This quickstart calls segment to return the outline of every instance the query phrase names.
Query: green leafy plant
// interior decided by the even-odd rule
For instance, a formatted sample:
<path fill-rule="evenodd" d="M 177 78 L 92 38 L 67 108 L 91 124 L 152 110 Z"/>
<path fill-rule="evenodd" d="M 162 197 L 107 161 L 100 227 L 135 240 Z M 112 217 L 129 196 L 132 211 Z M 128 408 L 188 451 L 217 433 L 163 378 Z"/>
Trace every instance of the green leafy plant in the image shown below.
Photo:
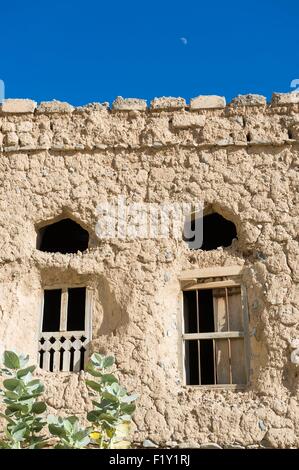
<path fill-rule="evenodd" d="M 28 366 L 29 356 L 19 355 L 12 351 L 5 351 L 3 358 L 3 366 L 0 370 L 2 376 L 4 376 L 3 387 L 0 391 L 3 401 L 6 405 L 5 412 L 0 414 L 7 422 L 4 439 L 0 440 L 0 447 L 17 449 L 26 448 L 39 448 L 45 446 L 46 440 L 43 436 L 39 435 L 46 423 L 43 416 L 46 410 L 46 404 L 40 398 L 44 391 L 44 387 L 40 380 L 33 378 L 32 374 L 36 368 L 34 365 Z"/>
<path fill-rule="evenodd" d="M 90 442 L 89 433 L 90 435 L 90 428 L 83 428 L 80 424 L 79 419 L 75 416 L 70 416 L 65 418 L 49 415 L 47 420 L 50 433 L 54 436 L 58 437 L 59 441 L 55 447 L 59 449 L 78 449 L 85 448 Z"/>
<path fill-rule="evenodd" d="M 132 418 L 135 408 L 136 395 L 129 395 L 126 389 L 120 385 L 118 380 L 115 375 L 109 372 L 114 363 L 114 356 L 104 356 L 98 353 L 94 353 L 87 364 L 85 369 L 93 378 L 93 380 L 85 380 L 92 398 L 94 409 L 87 414 L 88 421 L 92 423 L 92 431 L 90 434 L 92 444 L 99 446 L 101 448 L 126 448 L 130 446 L 129 436 L 131 428 Z"/>
<path fill-rule="evenodd" d="M 87 364 L 86 370 L 93 378 L 85 380 L 92 397 L 93 410 L 87 413 L 87 420 L 92 424 L 88 427 L 83 427 L 77 416 L 71 416 L 64 418 L 51 415 L 45 421 L 46 404 L 40 398 L 44 391 L 44 387 L 39 379 L 34 379 L 32 375 L 37 366 L 32 365 L 28 366 L 29 356 L 19 355 L 12 351 L 4 351 L 3 366 L 0 370 L 3 380 L 3 389 L 0 389 L 0 394 L 5 405 L 5 413 L 0 413 L 7 423 L 4 433 L 4 437 L 0 442 L 0 448 L 26 449 L 43 447 L 48 444 L 48 439 L 40 434 L 47 423 L 50 434 L 58 441 L 54 448 L 82 449 L 87 447 L 108 448 L 126 448 L 130 446 L 129 436 L 132 422 L 132 416 L 135 410 L 136 395 L 129 395 L 126 389 L 120 385 L 116 376 L 109 371 L 114 364 L 114 357 L 94 353 Z"/>

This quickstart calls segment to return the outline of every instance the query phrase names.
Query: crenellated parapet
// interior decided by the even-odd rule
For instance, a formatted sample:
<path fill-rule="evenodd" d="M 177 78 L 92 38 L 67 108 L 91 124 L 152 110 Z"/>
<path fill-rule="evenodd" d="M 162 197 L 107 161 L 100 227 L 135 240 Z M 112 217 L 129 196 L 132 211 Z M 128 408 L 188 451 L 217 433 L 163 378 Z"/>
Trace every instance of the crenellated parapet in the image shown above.
<path fill-rule="evenodd" d="M 162 97 L 153 99 L 148 107 L 146 101 L 141 99 L 117 97 L 110 108 L 108 103 L 91 103 L 77 108 L 65 102 L 54 101 L 37 103 L 27 99 L 6 99 L 0 108 L 0 151 L 4 152 L 45 150 L 84 150 L 105 149 L 109 147 L 134 148 L 144 147 L 157 148 L 172 146 L 194 147 L 219 146 L 241 146 L 264 145 L 279 146 L 285 144 L 292 144 L 299 140 L 299 93 L 274 93 L 271 102 L 267 103 L 265 97 L 253 94 L 240 95 L 227 104 L 223 96 L 199 96 L 191 99 L 188 106 L 184 98 Z"/>

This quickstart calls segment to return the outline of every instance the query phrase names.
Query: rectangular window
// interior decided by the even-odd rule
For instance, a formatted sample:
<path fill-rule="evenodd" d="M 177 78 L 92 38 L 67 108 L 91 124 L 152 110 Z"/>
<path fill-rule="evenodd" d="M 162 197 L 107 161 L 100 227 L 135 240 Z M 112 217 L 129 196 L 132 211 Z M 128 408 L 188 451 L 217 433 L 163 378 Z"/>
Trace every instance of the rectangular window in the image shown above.
<path fill-rule="evenodd" d="M 183 323 L 184 327 L 183 334 L 186 385 L 245 385 L 247 381 L 247 370 L 245 345 L 246 319 L 243 304 L 242 286 L 233 280 L 209 281 L 203 281 L 199 283 L 195 280 L 194 284 L 183 289 Z"/>
<path fill-rule="evenodd" d="M 91 338 L 90 327 L 91 307 L 90 290 L 85 287 L 69 287 L 71 288 L 53 289 L 45 289 L 43 297 L 42 326 L 39 341 L 39 364 L 41 368 L 50 371 L 78 371 L 84 369 L 84 363 L 88 344 Z"/>

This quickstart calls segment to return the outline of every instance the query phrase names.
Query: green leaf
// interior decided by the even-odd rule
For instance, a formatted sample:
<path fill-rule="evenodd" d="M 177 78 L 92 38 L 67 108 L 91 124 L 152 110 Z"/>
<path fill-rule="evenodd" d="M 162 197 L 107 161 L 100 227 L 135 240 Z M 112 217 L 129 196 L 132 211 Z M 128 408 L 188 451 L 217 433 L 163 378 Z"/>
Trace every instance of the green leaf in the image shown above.
<path fill-rule="evenodd" d="M 109 421 L 102 419 L 101 422 L 102 429 L 103 428 L 107 431 L 112 431 L 111 436 L 110 436 L 111 438 L 116 428 L 115 425 L 110 423 Z"/>
<path fill-rule="evenodd" d="M 70 416 L 64 419 L 69 422 L 70 422 L 73 427 L 76 423 L 80 422 L 79 421 L 78 417 L 71 415 L 73 416 Z"/>
<path fill-rule="evenodd" d="M 18 388 L 21 384 L 20 380 L 12 378 L 13 379 L 7 379 L 3 381 L 3 384 L 6 389 L 10 391 L 13 391 Z"/>
<path fill-rule="evenodd" d="M 90 442 L 90 440 L 88 436 L 85 436 L 85 437 L 79 440 L 77 440 L 77 444 L 81 447 L 80 448 L 86 447 Z"/>
<path fill-rule="evenodd" d="M 90 356 L 90 361 L 95 365 L 101 368 L 103 368 L 103 364 L 104 356 L 98 353 L 93 353 L 91 357 Z"/>
<path fill-rule="evenodd" d="M 47 408 L 46 404 L 43 402 L 37 402 L 33 404 L 32 408 L 32 412 L 36 414 L 40 414 L 45 412 Z"/>
<path fill-rule="evenodd" d="M 52 435 L 60 437 L 65 436 L 65 431 L 63 427 L 61 426 L 56 425 L 52 424 L 49 424 L 48 427 L 49 430 Z"/>
<path fill-rule="evenodd" d="M 25 395 L 26 397 L 30 397 L 30 395 L 35 396 L 37 396 L 43 393 L 44 391 L 44 385 L 37 379 L 33 380 L 32 380 L 26 384 L 26 389 L 27 393 Z"/>
<path fill-rule="evenodd" d="M 44 387 L 40 380 L 39 379 L 35 379 L 33 380 L 32 380 L 26 384 L 26 388 L 31 392 L 35 391 L 35 392 L 40 389 L 40 390 L 44 391 Z"/>
<path fill-rule="evenodd" d="M 22 410 L 21 410 L 24 415 L 28 414 L 31 410 L 31 406 L 30 404 L 26 404 L 22 406 Z"/>
<path fill-rule="evenodd" d="M 92 375 L 92 376 L 97 377 L 102 377 L 103 373 L 97 370 L 96 369 L 92 362 L 89 361 L 86 365 L 85 367 L 85 371 Z"/>
<path fill-rule="evenodd" d="M 102 421 L 104 421 L 103 420 L 107 422 L 111 425 L 115 425 L 117 422 L 117 418 L 111 415 L 112 414 L 105 413 L 101 413 L 99 417 L 99 420 Z"/>
<path fill-rule="evenodd" d="M 105 358 L 104 356 L 103 363 L 103 368 L 108 368 L 112 366 L 114 364 L 115 360 L 113 356 L 106 356 Z"/>
<path fill-rule="evenodd" d="M 25 425 L 21 423 L 21 424 L 15 427 L 11 432 L 12 435 L 15 441 L 16 440 L 18 442 L 22 441 L 24 438 L 27 431 L 27 429 L 26 425 Z"/>
<path fill-rule="evenodd" d="M 66 432 L 66 433 L 71 434 L 73 433 L 75 429 L 75 425 L 77 424 L 78 418 L 77 418 L 74 416 L 70 416 L 70 417 L 63 420 L 63 426 Z"/>
<path fill-rule="evenodd" d="M 103 398 L 108 402 L 110 402 L 110 404 L 115 403 L 113 404 L 118 404 L 119 402 L 119 398 L 116 396 L 110 393 L 105 391 L 105 392 L 102 393 Z"/>
<path fill-rule="evenodd" d="M 22 404 L 18 403 L 10 403 L 6 408 L 5 413 L 8 417 L 9 416 L 13 414 L 18 411 L 21 411 L 22 409 Z"/>
<path fill-rule="evenodd" d="M 136 400 L 137 400 L 138 396 L 139 395 L 133 394 L 131 395 L 126 395 L 121 398 L 121 401 L 124 403 L 130 403 Z"/>
<path fill-rule="evenodd" d="M 40 396 L 42 392 L 38 391 L 39 392 L 29 394 L 21 395 L 23 396 L 19 397 L 19 401 L 24 401 L 28 400 L 33 399 Z M 12 393 L 11 391 L 10 393 Z"/>
<path fill-rule="evenodd" d="M 20 354 L 19 356 L 19 360 L 20 366 L 19 366 L 22 370 L 25 367 L 29 360 L 29 355 Z"/>
<path fill-rule="evenodd" d="M 101 386 L 98 382 L 90 380 L 86 380 L 85 382 L 87 386 L 94 390 L 98 392 L 101 392 L 102 391 L 102 387 Z"/>
<path fill-rule="evenodd" d="M 73 438 L 75 441 L 79 441 L 83 440 L 86 436 L 88 436 L 90 432 L 89 429 L 85 430 L 86 429 L 82 430 L 84 429 L 81 430 L 77 432 L 73 435 Z"/>
<path fill-rule="evenodd" d="M 28 373 L 32 373 L 36 368 L 37 367 L 33 365 L 28 367 L 27 368 L 18 370 L 17 375 L 18 379 L 19 378 L 26 376 Z"/>
<path fill-rule="evenodd" d="M 6 392 L 5 390 L 5 399 L 3 401 L 6 403 L 11 403 L 12 400 L 17 400 L 19 399 L 19 395 L 17 393 L 13 392 L 7 390 Z"/>
<path fill-rule="evenodd" d="M 96 422 L 101 414 L 101 411 L 91 410 L 93 411 L 88 412 L 87 415 L 87 420 L 91 422 Z"/>
<path fill-rule="evenodd" d="M 91 400 L 92 404 L 97 408 L 102 409 L 102 407 L 101 403 L 100 403 L 95 400 Z"/>
<path fill-rule="evenodd" d="M 11 351 L 5 351 L 4 353 L 3 362 L 5 366 L 9 369 L 19 369 L 20 367 L 20 361 L 18 356 L 15 352 Z"/>
<path fill-rule="evenodd" d="M 120 408 L 122 412 L 126 413 L 124 414 L 129 414 L 129 415 L 133 413 L 134 412 L 136 408 L 135 404 L 131 403 L 123 403 L 125 404 L 121 404 Z"/>
<path fill-rule="evenodd" d="M 44 423 L 39 423 L 41 424 L 35 425 L 31 428 L 36 432 L 40 432 L 42 430 L 44 425 L 46 424 Z"/>
<path fill-rule="evenodd" d="M 118 379 L 112 374 L 102 374 L 102 382 L 106 384 L 106 383 L 110 384 L 119 382 L 118 381 Z"/>
<path fill-rule="evenodd" d="M 132 416 L 131 415 L 123 414 L 125 415 L 120 415 L 119 418 L 120 421 L 125 422 L 131 422 L 132 418 Z"/>
<path fill-rule="evenodd" d="M 126 394 L 126 390 L 123 387 L 122 388 L 118 382 L 115 382 L 108 386 L 107 387 L 107 392 L 112 394 L 113 395 L 118 396 L 122 396 Z"/>
<path fill-rule="evenodd" d="M 29 449 L 40 449 L 46 446 L 48 441 L 48 438 L 45 438 L 37 436 L 33 436 L 32 438 L 31 436 L 30 442 L 31 442 L 30 446 L 26 447 Z"/>

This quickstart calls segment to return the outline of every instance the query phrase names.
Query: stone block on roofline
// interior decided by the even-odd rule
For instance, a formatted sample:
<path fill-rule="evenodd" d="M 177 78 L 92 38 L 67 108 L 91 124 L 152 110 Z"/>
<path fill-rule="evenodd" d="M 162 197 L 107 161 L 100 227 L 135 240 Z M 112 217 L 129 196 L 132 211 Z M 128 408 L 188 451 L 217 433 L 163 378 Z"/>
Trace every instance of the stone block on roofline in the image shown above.
<path fill-rule="evenodd" d="M 181 109 L 186 107 L 186 102 L 184 98 L 178 97 L 158 97 L 160 98 L 155 98 L 152 100 L 150 105 L 151 109 L 156 110 L 174 110 Z"/>
<path fill-rule="evenodd" d="M 246 94 L 242 95 L 239 95 L 236 97 L 232 99 L 231 104 L 235 106 L 255 106 L 266 105 L 266 97 L 256 94 Z"/>
<path fill-rule="evenodd" d="M 43 113 L 68 113 L 73 111 L 74 107 L 68 103 L 55 100 L 51 101 L 48 101 L 42 102 L 38 105 L 37 110 L 38 112 Z"/>
<path fill-rule="evenodd" d="M 226 102 L 225 97 L 221 96 L 213 95 L 200 95 L 190 100 L 190 110 L 204 109 L 213 108 L 222 108 L 226 106 Z"/>
<path fill-rule="evenodd" d="M 293 92 L 289 93 L 273 93 L 271 101 L 271 104 L 276 105 L 295 104 L 299 103 L 299 92 Z"/>
<path fill-rule="evenodd" d="M 124 98 L 120 96 L 118 96 L 114 101 L 112 105 L 113 110 L 133 111 L 131 110 L 141 111 L 146 110 L 147 106 L 147 104 L 146 100 L 142 99 L 134 98 Z"/>
<path fill-rule="evenodd" d="M 33 113 L 35 109 L 37 104 L 35 101 L 28 99 L 5 99 L 0 108 L 2 112 L 9 113 Z"/>

